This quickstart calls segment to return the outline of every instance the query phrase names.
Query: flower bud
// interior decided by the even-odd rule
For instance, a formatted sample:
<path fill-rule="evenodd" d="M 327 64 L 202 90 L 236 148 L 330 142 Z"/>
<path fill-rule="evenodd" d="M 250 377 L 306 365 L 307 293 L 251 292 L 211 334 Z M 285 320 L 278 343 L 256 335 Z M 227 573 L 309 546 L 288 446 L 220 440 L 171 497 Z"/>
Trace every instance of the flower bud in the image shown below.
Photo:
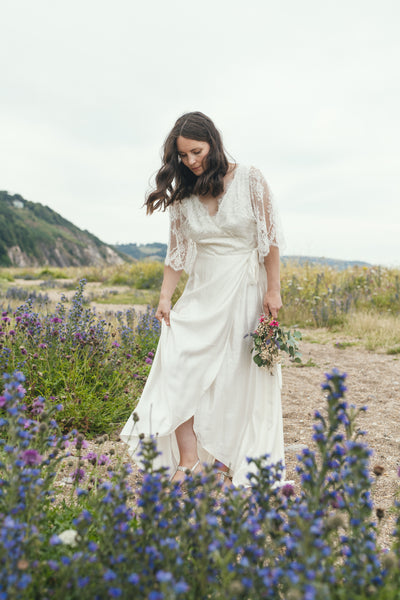
<path fill-rule="evenodd" d="M 383 466 L 379 465 L 375 465 L 373 468 L 373 473 L 377 476 L 381 476 L 383 474 L 385 470 Z"/>
<path fill-rule="evenodd" d="M 381 563 L 384 569 L 389 570 L 395 568 L 398 562 L 398 560 L 394 552 L 390 551 L 390 552 L 384 554 L 382 558 Z"/>

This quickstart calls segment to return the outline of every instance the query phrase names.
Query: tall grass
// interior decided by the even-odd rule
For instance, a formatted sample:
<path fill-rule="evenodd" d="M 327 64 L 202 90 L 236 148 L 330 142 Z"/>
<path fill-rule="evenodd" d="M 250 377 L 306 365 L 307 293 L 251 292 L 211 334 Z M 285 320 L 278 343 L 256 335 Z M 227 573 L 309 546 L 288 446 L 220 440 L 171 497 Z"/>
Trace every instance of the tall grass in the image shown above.
<path fill-rule="evenodd" d="M 349 315 L 357 311 L 367 311 L 378 314 L 398 315 L 400 311 L 400 270 L 380 267 L 354 267 L 341 271 L 328 267 L 309 265 L 289 264 L 282 267 L 282 294 L 284 307 L 280 318 L 287 324 L 297 324 L 301 326 L 329 327 L 346 324 Z"/>
<path fill-rule="evenodd" d="M 351 314 L 347 315 L 344 324 L 344 329 L 349 336 L 357 338 L 363 341 L 363 345 L 369 350 L 374 351 L 384 349 L 390 354 L 400 354 L 400 321 L 399 317 L 391 314 L 379 314 L 375 311 L 365 311 L 361 310 Z"/>

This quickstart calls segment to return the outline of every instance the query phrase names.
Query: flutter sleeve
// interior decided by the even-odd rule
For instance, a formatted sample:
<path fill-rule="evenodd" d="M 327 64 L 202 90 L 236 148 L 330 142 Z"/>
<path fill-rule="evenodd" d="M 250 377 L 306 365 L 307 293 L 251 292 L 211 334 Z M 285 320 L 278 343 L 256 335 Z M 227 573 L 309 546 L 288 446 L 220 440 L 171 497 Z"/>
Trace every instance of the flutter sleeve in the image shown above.
<path fill-rule="evenodd" d="M 165 261 L 165 265 L 170 266 L 176 271 L 184 269 L 188 274 L 191 271 L 196 253 L 196 243 L 187 236 L 186 218 L 182 210 L 180 202 L 175 202 L 168 207 L 170 219 L 169 239 L 167 253 Z"/>
<path fill-rule="evenodd" d="M 249 182 L 251 202 L 254 216 L 256 220 L 257 230 L 258 253 L 260 262 L 268 255 L 271 246 L 277 246 L 281 253 L 285 245 L 283 233 L 278 213 L 274 205 L 272 195 L 268 185 L 264 177 L 260 171 L 254 167 L 250 167 L 249 172 Z"/>

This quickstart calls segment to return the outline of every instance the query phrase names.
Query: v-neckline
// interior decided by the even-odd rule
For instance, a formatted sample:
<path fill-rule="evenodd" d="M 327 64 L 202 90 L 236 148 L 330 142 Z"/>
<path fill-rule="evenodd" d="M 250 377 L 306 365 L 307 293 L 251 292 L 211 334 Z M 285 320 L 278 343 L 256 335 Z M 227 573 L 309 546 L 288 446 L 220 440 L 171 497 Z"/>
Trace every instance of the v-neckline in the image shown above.
<path fill-rule="evenodd" d="M 234 170 L 233 175 L 228 184 L 226 188 L 224 193 L 217 199 L 218 206 L 217 210 L 215 214 L 210 214 L 207 205 L 201 201 L 199 196 L 197 194 L 195 197 L 198 201 L 205 211 L 209 218 L 214 219 L 219 215 L 222 203 L 225 198 L 230 190 L 233 183 L 236 178 L 237 172 L 239 168 L 239 164 L 237 164 Z"/>

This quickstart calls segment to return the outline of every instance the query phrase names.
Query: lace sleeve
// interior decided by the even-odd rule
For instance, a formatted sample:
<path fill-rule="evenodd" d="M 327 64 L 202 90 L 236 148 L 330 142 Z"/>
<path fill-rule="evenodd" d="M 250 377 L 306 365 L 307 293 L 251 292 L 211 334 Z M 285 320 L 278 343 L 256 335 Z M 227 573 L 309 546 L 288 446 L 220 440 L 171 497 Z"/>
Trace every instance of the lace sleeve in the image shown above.
<path fill-rule="evenodd" d="M 267 183 L 264 177 L 260 171 L 254 167 L 250 167 L 249 172 L 249 178 L 250 194 L 253 212 L 257 225 L 257 235 L 259 259 L 261 263 L 264 257 L 268 255 L 270 246 L 277 246 L 282 253 L 285 244 L 282 229 L 277 211 L 274 205 L 271 193 Z"/>
<path fill-rule="evenodd" d="M 168 248 L 165 261 L 165 265 L 170 266 L 176 271 L 184 269 L 188 274 L 191 271 L 196 253 L 196 247 L 195 242 L 188 237 L 186 231 L 186 219 L 183 214 L 180 202 L 175 202 L 169 206 L 170 224 Z"/>

